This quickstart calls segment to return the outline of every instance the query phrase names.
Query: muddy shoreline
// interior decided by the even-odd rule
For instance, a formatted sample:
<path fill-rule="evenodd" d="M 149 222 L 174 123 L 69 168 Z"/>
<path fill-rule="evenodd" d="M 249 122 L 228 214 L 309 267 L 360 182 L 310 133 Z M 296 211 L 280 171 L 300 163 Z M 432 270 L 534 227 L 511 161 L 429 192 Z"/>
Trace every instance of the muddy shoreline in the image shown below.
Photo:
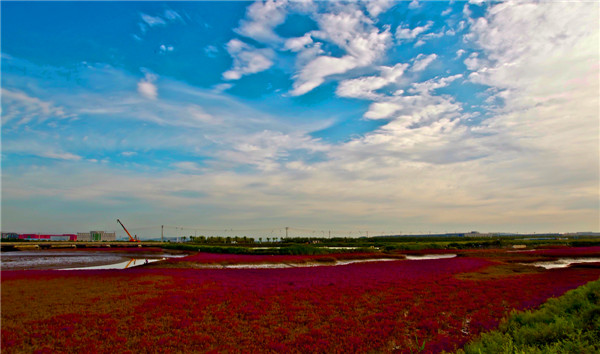
<path fill-rule="evenodd" d="M 104 249 L 69 249 L 35 250 L 18 251 L 0 254 L 0 270 L 42 270 L 107 266 L 113 264 L 129 261 L 133 259 L 140 260 L 146 259 L 151 260 L 183 256 L 191 254 L 189 252 L 174 250 L 169 250 L 158 248 L 142 248 L 138 249 L 126 248 L 122 249 L 110 248 Z M 136 261 L 137 265 L 141 264 Z"/>

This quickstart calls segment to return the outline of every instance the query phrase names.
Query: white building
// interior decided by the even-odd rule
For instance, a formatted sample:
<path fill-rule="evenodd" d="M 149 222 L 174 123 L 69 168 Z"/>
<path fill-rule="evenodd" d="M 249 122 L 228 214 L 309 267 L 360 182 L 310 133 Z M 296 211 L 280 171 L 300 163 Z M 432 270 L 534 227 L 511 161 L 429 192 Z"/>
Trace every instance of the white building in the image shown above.
<path fill-rule="evenodd" d="M 89 232 L 78 232 L 77 235 L 77 240 L 80 241 L 116 241 L 116 233 L 114 232 L 96 231 L 91 231 Z"/>

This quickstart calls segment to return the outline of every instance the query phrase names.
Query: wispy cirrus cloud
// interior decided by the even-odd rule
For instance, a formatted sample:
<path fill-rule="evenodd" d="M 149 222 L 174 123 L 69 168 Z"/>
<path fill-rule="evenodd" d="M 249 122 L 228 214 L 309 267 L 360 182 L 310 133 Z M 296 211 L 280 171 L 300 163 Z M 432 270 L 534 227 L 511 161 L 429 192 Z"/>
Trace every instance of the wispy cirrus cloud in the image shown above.
<path fill-rule="evenodd" d="M 140 16 L 143 22 L 147 25 L 151 27 L 157 26 L 161 26 L 166 25 L 167 22 L 162 18 L 159 16 L 152 16 L 142 13 Z"/>
<path fill-rule="evenodd" d="M 8 122 L 19 125 L 26 124 L 33 121 L 42 122 L 51 119 L 61 119 L 74 117 L 75 115 L 66 113 L 63 107 L 57 105 L 53 102 L 48 100 L 44 100 L 37 97 L 33 97 L 22 91 L 17 89 L 12 89 L 2 88 L 2 123 L 4 127 Z"/>
<path fill-rule="evenodd" d="M 167 9 L 160 14 L 155 15 L 151 15 L 144 13 L 139 14 L 141 21 L 137 23 L 142 35 L 146 33 L 149 29 L 157 27 L 163 27 L 173 23 L 179 22 L 183 23 L 184 21 L 182 16 L 177 12 L 171 9 Z M 141 40 L 141 36 L 135 35 L 136 39 Z"/>
<path fill-rule="evenodd" d="M 199 89 L 168 78 L 161 78 L 161 91 L 163 95 L 159 97 L 156 85 L 157 76 L 145 70 L 146 76 L 139 81 L 136 76 L 115 68 L 104 66 L 81 66 L 77 75 L 83 78 L 90 76 L 101 82 L 86 81 L 92 86 L 45 89 L 48 84 L 43 76 L 61 68 L 44 67 L 42 72 L 36 64 L 20 60 L 4 61 L 5 67 L 15 66 L 15 71 L 4 75 L 4 79 L 12 82 L 13 89 L 3 89 L 3 130 L 23 131 L 22 125 L 28 124 L 33 128 L 43 124 L 76 117 L 86 121 L 89 126 L 100 125 L 101 129 L 89 131 L 83 140 L 66 139 L 79 128 L 64 124 L 56 133 L 55 143 L 59 144 L 45 150 L 58 152 L 52 156 L 74 157 L 84 155 L 97 148 L 96 154 L 114 150 L 122 156 L 131 156 L 130 151 L 172 149 L 186 150 L 203 149 L 202 155 L 219 156 L 222 149 L 228 146 L 238 146 L 239 141 L 245 140 L 245 136 L 274 129 L 278 132 L 275 136 L 284 136 L 299 129 L 306 134 L 312 128 L 282 121 L 273 116 L 242 103 L 232 97 L 209 90 Z M 124 127 L 142 124 L 147 128 L 130 130 L 127 139 L 120 140 L 109 132 L 114 124 Z M 21 70 L 44 73 L 37 77 L 29 76 L 25 79 L 18 74 Z M 17 143 L 7 136 L 3 142 L 6 152 Z M 178 134 L 177 140 L 157 138 L 165 133 Z M 35 140 L 40 131 L 34 129 L 29 131 L 28 139 Z M 303 145 L 297 139 L 290 147 Z M 15 135 L 16 140 L 24 140 L 24 135 Z M 38 142 L 49 141 L 45 135 Z M 47 97 L 52 97 L 55 102 L 49 101 Z M 43 143 L 38 150 L 44 151 Z M 95 87 L 103 87 L 99 92 Z M 102 141 L 101 145 L 96 145 L 97 141 Z M 257 160 L 249 157 L 248 161 Z M 180 128 L 185 131 L 177 133 Z"/>

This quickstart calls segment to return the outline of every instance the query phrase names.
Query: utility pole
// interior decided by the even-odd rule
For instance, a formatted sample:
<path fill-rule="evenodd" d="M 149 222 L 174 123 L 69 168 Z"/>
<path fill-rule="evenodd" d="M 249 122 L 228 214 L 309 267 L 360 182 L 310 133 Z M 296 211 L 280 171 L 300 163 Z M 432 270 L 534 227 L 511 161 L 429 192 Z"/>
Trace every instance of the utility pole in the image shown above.
<path fill-rule="evenodd" d="M 288 231 L 289 227 L 286 226 L 285 228 L 286 234 L 286 238 L 288 238 Z"/>
<path fill-rule="evenodd" d="M 164 225 L 161 225 L 161 242 L 164 242 Z"/>
<path fill-rule="evenodd" d="M 329 237 L 327 238 L 331 238 L 331 231 L 330 230 L 328 231 Z"/>

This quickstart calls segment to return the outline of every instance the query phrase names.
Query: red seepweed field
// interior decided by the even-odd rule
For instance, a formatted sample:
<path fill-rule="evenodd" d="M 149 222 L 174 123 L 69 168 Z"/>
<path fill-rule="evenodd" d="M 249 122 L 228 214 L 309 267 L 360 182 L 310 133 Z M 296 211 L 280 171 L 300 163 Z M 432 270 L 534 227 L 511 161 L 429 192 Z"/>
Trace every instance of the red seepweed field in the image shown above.
<path fill-rule="evenodd" d="M 29 352 L 273 352 L 414 352 L 422 349 L 426 352 L 453 351 L 483 331 L 494 328 L 511 310 L 535 307 L 552 297 L 600 277 L 598 265 L 547 270 L 519 264 L 530 258 L 557 256 L 552 253 L 487 251 L 461 252 L 457 258 L 430 260 L 406 260 L 274 269 L 192 269 L 189 265 L 219 262 L 235 263 L 296 262 L 316 259 L 298 256 L 259 259 L 247 256 L 199 254 L 173 261 L 125 270 L 21 271 L 2 271 L 1 345 L 4 353 Z M 598 246 L 580 249 L 562 249 L 559 255 L 586 256 L 600 253 Z"/>

